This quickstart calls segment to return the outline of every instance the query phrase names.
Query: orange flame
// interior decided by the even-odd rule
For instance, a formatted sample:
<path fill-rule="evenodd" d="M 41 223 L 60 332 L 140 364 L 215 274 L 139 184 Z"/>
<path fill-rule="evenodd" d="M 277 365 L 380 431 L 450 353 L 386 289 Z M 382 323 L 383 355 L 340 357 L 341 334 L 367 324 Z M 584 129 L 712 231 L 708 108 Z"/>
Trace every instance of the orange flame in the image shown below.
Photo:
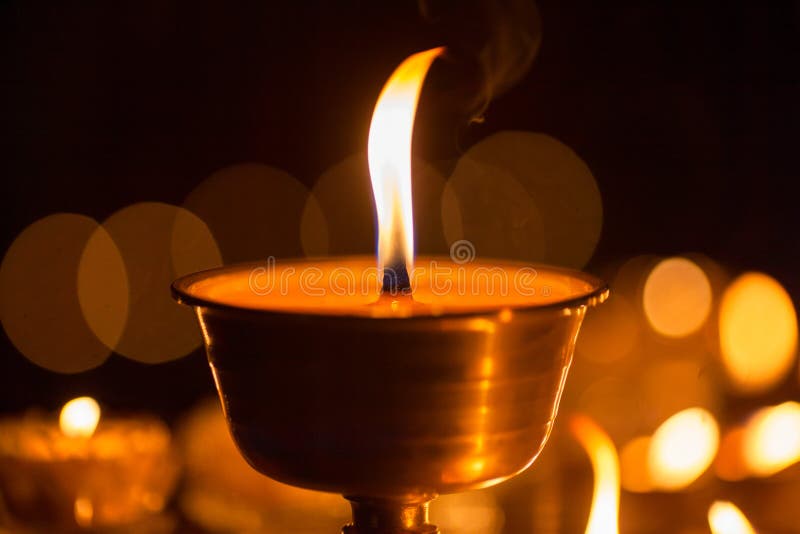
<path fill-rule="evenodd" d="M 715 501 L 708 510 L 708 519 L 709 525 L 713 534 L 756 534 L 756 532 L 746 517 L 737 506 L 730 502 L 726 501 Z"/>
<path fill-rule="evenodd" d="M 71 437 L 80 437 L 87 438 L 92 436 L 99 422 L 100 416 L 100 408 L 97 402 L 91 397 L 80 397 L 71 400 L 64 405 L 60 413 L 59 422 L 60 429 L 64 435 Z"/>
<path fill-rule="evenodd" d="M 618 522 L 619 506 L 620 482 L 619 462 L 617 452 L 613 443 L 607 434 L 596 423 L 586 416 L 579 415 L 573 417 L 570 422 L 570 428 L 572 433 L 589 455 L 595 477 L 591 510 L 585 534 L 619 534 Z"/>
<path fill-rule="evenodd" d="M 393 73 L 385 85 L 377 101 L 371 122 L 368 141 L 368 161 L 377 212 L 379 229 L 378 246 L 378 261 L 381 272 L 387 267 L 394 269 L 405 269 L 410 273 L 413 266 L 413 218 L 411 184 L 411 144 L 415 114 L 423 81 L 434 59 L 445 50 L 440 47 L 415 54 L 406 59 Z"/>

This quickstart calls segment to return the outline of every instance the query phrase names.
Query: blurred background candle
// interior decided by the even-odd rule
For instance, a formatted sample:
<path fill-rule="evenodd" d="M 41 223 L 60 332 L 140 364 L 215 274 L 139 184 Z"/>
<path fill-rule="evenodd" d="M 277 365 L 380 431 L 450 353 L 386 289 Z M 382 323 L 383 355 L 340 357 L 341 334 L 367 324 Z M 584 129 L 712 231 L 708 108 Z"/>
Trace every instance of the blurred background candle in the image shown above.
<path fill-rule="evenodd" d="M 179 465 L 171 444 L 170 432 L 164 424 L 154 417 L 136 417 L 122 418 L 102 417 L 99 405 L 91 397 L 80 397 L 65 403 L 57 422 L 39 413 L 30 413 L 21 418 L 0 420 L 0 490 L 11 522 L 21 529 L 29 527 L 55 532 L 137 524 L 162 511 L 177 481 Z M 169 521 L 147 524 L 164 527 Z"/>
<path fill-rule="evenodd" d="M 335 532 L 349 516 L 349 507 L 344 499 L 335 495 L 294 488 L 263 476 L 248 465 L 239 452 L 230 434 L 218 399 L 212 398 L 200 403 L 187 414 L 181 423 L 178 438 L 185 462 L 185 482 L 179 497 L 180 509 L 190 521 L 210 532 L 255 532 L 265 534 L 277 534 L 287 532 L 310 533 Z"/>
<path fill-rule="evenodd" d="M 747 518 L 735 504 L 725 501 L 715 501 L 708 510 L 708 520 L 712 534 L 756 534 L 756 532 Z"/>

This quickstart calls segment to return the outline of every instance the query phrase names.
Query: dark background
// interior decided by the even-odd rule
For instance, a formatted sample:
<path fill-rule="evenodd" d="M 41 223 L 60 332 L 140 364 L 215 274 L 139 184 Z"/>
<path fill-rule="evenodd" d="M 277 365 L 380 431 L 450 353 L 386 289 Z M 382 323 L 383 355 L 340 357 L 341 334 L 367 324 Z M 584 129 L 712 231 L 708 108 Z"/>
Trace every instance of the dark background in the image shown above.
<path fill-rule="evenodd" d="M 51 212 L 81 212 L 101 221 L 125 205 L 151 199 L 180 205 L 188 191 L 217 169 L 240 162 L 261 162 L 283 169 L 310 185 L 326 168 L 364 147 L 373 106 L 382 85 L 395 66 L 412 53 L 448 42 L 454 36 L 421 18 L 415 1 L 246 2 L 145 0 L 106 2 L 0 2 L 0 125 L 3 213 L 2 250 L 28 225 Z M 543 28 L 542 46 L 528 75 L 488 107 L 483 124 L 467 125 L 462 114 L 439 111 L 434 104 L 447 97 L 427 88 L 420 106 L 421 125 L 416 140 L 424 156 L 447 159 L 492 132 L 511 129 L 545 132 L 573 148 L 591 167 L 604 198 L 604 229 L 591 268 L 632 254 L 702 252 L 736 270 L 757 269 L 773 274 L 796 299 L 800 291 L 796 187 L 800 131 L 800 2 L 579 2 L 544 0 L 538 2 Z M 89 393 L 116 409 L 152 409 L 171 419 L 214 388 L 201 351 L 176 362 L 151 367 L 114 356 L 98 369 L 73 376 L 56 375 L 26 361 L 3 335 L 0 345 L 0 410 L 8 412 L 35 405 L 53 409 L 72 396 Z M 442 90 L 455 84 L 432 84 Z"/>

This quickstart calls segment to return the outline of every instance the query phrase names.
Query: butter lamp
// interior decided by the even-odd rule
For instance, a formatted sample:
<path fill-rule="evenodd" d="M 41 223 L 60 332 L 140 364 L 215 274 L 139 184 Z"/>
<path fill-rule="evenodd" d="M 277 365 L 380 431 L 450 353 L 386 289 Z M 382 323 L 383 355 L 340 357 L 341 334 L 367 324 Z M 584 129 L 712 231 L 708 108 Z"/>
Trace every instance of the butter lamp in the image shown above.
<path fill-rule="evenodd" d="M 369 157 L 379 223 L 378 258 L 350 257 L 262 262 L 228 266 L 183 277 L 172 285 L 173 297 L 196 310 L 212 372 L 232 436 L 245 459 L 259 472 L 285 484 L 344 495 L 352 504 L 353 520 L 341 530 L 345 534 L 433 534 L 439 531 L 428 520 L 428 503 L 438 495 L 486 487 L 502 482 L 530 466 L 544 446 L 553 427 L 579 328 L 587 309 L 603 301 L 609 293 L 603 282 L 587 274 L 553 267 L 522 265 L 513 262 L 440 257 L 413 257 L 410 194 L 410 139 L 419 88 L 430 64 L 443 50 L 436 49 L 411 56 L 394 72 L 378 101 L 370 130 Z"/>

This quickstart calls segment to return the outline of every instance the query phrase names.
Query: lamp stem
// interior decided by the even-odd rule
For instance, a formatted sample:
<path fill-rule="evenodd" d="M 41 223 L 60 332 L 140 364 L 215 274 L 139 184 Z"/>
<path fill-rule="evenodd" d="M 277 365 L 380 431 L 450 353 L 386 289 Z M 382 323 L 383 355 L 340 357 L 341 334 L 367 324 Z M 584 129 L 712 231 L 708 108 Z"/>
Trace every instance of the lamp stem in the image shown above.
<path fill-rule="evenodd" d="M 430 501 L 433 497 L 426 496 L 425 500 L 408 502 L 354 497 L 347 497 L 352 507 L 353 522 L 343 528 L 342 534 L 441 534 L 436 526 L 428 523 L 428 510 Z"/>

